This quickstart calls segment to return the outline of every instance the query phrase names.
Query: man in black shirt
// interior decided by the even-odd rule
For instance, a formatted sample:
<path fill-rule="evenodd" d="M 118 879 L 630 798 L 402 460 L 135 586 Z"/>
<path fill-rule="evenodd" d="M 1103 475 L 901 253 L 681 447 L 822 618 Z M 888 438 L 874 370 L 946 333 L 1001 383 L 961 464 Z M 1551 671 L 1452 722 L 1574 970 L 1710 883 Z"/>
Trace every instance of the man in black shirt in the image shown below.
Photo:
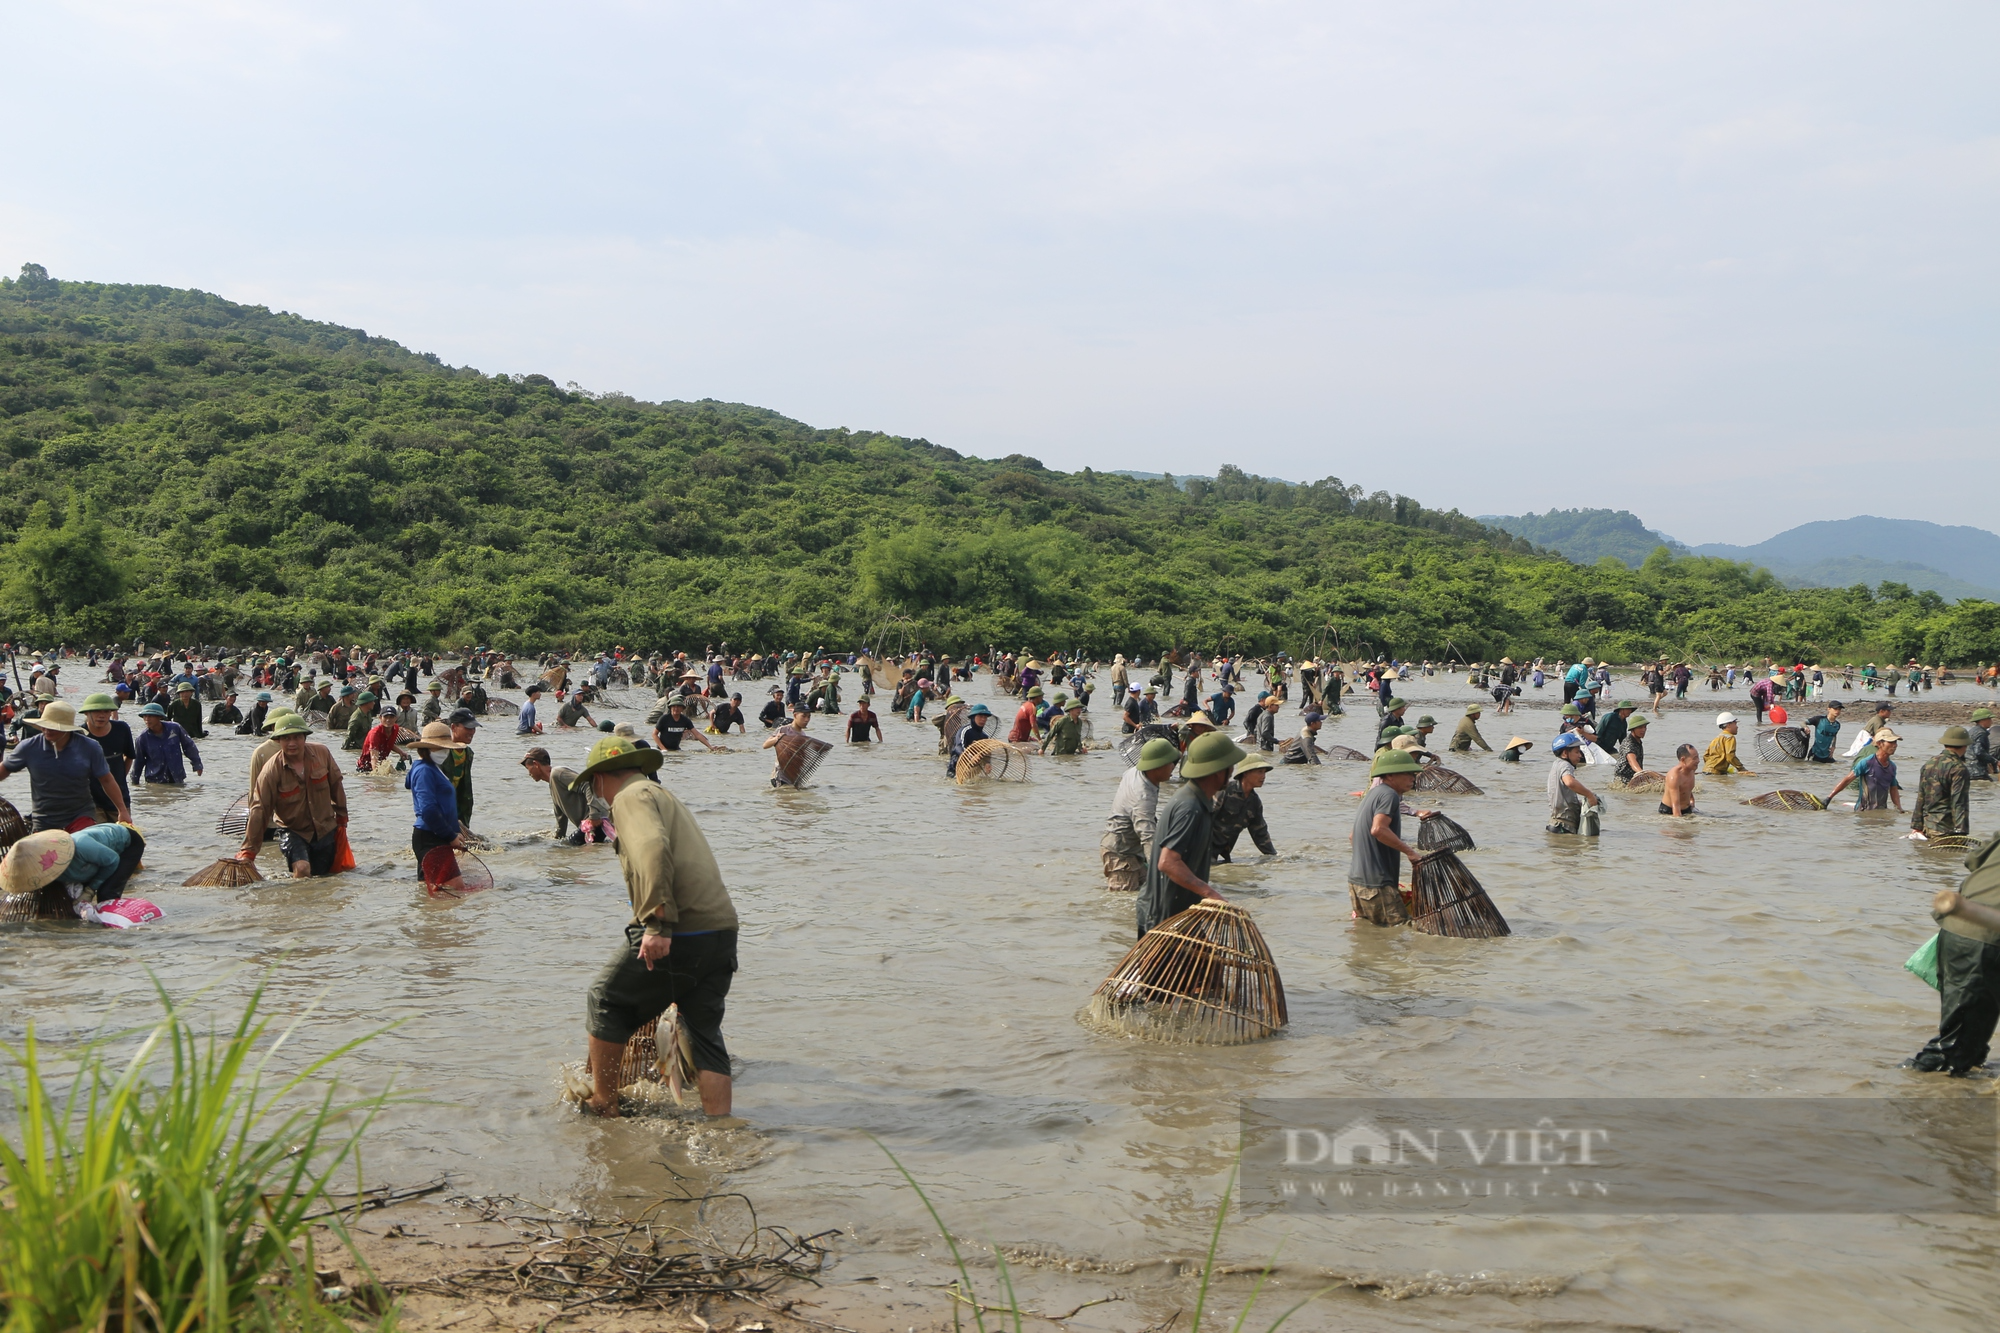
<path fill-rule="evenodd" d="M 655 735 L 662 749 L 668 751 L 680 751 L 683 737 L 691 738 L 707 749 L 714 748 L 699 731 L 697 723 L 689 716 L 685 702 L 676 697 L 670 702 L 667 714 L 656 724 Z"/>
<path fill-rule="evenodd" d="M 732 695 L 728 701 L 716 704 L 711 712 L 710 731 L 726 736 L 733 725 L 740 734 L 745 730 L 745 718 L 742 707 L 742 697 L 740 693 Z"/>
<path fill-rule="evenodd" d="M 760 712 L 760 722 L 768 729 L 775 729 L 787 720 L 787 710 L 783 701 L 784 691 L 779 687 L 773 686 L 770 692 L 772 696 Z"/>

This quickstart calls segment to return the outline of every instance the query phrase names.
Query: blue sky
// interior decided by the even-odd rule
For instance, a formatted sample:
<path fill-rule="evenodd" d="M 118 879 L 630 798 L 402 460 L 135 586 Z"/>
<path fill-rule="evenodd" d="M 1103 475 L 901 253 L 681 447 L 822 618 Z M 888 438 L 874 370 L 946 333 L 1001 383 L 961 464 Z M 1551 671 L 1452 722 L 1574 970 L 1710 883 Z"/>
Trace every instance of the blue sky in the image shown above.
<path fill-rule="evenodd" d="M 1301 480 L 1330 475 L 1475 514 L 1585 505 L 1626 508 L 1683 540 L 1753 542 L 1799 522 L 1863 512 L 1993 527 L 2000 381 L 2000 99 L 1993 95 L 1994 5 L 1218 4 L 343 4 L 100 2 L 0 9 L 0 112 L 15 129 L 0 186 L 0 266 L 41 261 L 57 276 L 183 284 L 384 333 L 451 361 L 660 398 L 712 397 L 763 404 L 812 423 L 915 434 L 981 456 L 1028 452 L 1052 466 L 1209 473 L 1222 463 Z"/>

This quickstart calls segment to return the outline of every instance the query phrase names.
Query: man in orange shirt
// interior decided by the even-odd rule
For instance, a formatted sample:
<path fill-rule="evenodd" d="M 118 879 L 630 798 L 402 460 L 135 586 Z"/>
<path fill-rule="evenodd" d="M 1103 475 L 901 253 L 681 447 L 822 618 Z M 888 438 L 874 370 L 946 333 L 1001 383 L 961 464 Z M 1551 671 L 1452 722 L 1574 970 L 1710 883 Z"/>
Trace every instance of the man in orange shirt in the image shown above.
<path fill-rule="evenodd" d="M 1027 690 L 1023 704 L 1017 712 L 1008 739 L 1010 743 L 1028 742 L 1034 740 L 1036 718 L 1044 693 L 1042 686 L 1036 685 Z"/>

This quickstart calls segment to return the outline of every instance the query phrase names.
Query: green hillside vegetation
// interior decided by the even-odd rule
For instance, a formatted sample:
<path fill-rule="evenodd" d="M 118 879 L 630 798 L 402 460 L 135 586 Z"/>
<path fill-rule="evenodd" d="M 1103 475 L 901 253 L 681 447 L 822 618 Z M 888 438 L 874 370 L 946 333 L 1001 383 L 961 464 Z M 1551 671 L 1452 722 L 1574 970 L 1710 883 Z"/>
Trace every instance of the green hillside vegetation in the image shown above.
<path fill-rule="evenodd" d="M 1551 510 L 1546 513 L 1515 516 L 1481 516 L 1479 520 L 1550 550 L 1556 551 L 1578 563 L 1591 565 L 1608 556 L 1636 569 L 1658 548 L 1666 544 L 1675 556 L 1688 554 L 1686 549 L 1648 528 L 1630 511 L 1599 509 Z"/>
<path fill-rule="evenodd" d="M 1030 457 L 977 460 L 922 440 L 807 426 L 759 408 L 710 401 L 653 403 L 562 388 L 543 375 L 494 376 L 447 365 L 381 338 L 188 290 L 56 281 L 32 265 L 0 285 L 0 452 L 10 483 L 0 495 L 0 617 L 10 638 L 295 643 L 311 632 L 366 643 L 654 647 L 856 645 L 891 618 L 959 653 L 997 643 L 1152 653 L 1174 645 L 1254 651 L 1383 648 L 1405 656 L 1690 653 L 1718 656 L 1914 652 L 1963 660 L 2000 651 L 2000 607 L 1853 591 L 1791 590 L 1743 564 L 1656 554 L 1634 571 L 1614 561 L 1584 569 L 1463 516 L 1331 479 L 1294 487 L 1229 469 L 1186 485 L 1049 469 Z"/>

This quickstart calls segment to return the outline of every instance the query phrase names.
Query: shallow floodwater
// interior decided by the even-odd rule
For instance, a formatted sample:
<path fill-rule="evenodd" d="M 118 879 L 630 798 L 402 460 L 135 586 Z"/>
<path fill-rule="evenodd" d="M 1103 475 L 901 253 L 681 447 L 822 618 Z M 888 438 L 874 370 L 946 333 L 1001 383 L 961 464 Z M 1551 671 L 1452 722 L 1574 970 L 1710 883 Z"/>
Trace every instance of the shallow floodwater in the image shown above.
<path fill-rule="evenodd" d="M 619 939 L 626 901 L 610 849 L 554 846 L 548 795 L 516 765 L 527 743 L 496 717 L 476 745 L 477 828 L 498 888 L 455 904 L 429 901 L 415 882 L 401 777 L 348 777 L 359 872 L 335 880 L 224 890 L 176 886 L 223 851 L 215 816 L 247 786 L 248 738 L 209 736 L 206 779 L 134 795 L 150 847 L 135 892 L 164 906 L 166 920 L 127 932 L 39 925 L 0 936 L 10 1039 L 30 1020 L 47 1042 L 148 1016 L 150 971 L 175 992 L 232 1001 L 263 975 L 279 1012 L 303 1015 L 302 1055 L 399 1020 L 346 1066 L 362 1082 L 394 1077 L 430 1100 L 394 1109 L 370 1140 L 370 1178 L 409 1184 L 448 1171 L 460 1188 L 609 1207 L 719 1172 L 756 1202 L 762 1222 L 847 1232 L 829 1280 L 945 1281 L 922 1210 L 869 1135 L 896 1151 L 961 1235 L 1015 1253 L 1027 1284 L 1094 1282 L 1127 1298 L 1086 1312 L 1075 1327 L 1140 1328 L 1187 1303 L 1163 1263 L 1199 1256 L 1231 1161 L 1242 1096 L 1994 1096 L 1993 1085 L 1916 1076 L 1895 1067 L 1934 1031 L 1938 1002 L 1900 963 L 1930 932 L 1927 897 L 1960 875 L 1957 858 L 1910 845 L 1901 816 L 1761 812 L 1737 800 L 1778 786 L 1830 789 L 1827 767 L 1776 765 L 1758 777 L 1702 780 L 1699 819 L 1669 825 L 1648 796 L 1609 795 L 1603 837 L 1561 846 L 1541 832 L 1554 688 L 1482 726 L 1496 746 L 1515 731 L 1544 744 L 1518 767 L 1482 753 L 1452 759 L 1486 794 L 1412 799 L 1445 809 L 1479 840 L 1466 859 L 1515 927 L 1511 939 L 1462 942 L 1352 923 L 1343 886 L 1361 765 L 1277 769 L 1263 793 L 1279 855 L 1220 869 L 1216 881 L 1256 915 L 1284 976 L 1293 1023 L 1277 1040 L 1233 1049 L 1165 1047 L 1093 1034 L 1073 1016 L 1133 936 L 1133 900 L 1102 891 L 1097 838 L 1122 762 L 1113 752 L 1036 763 L 1029 783 L 958 788 L 944 777 L 934 728 L 885 716 L 886 744 L 838 748 L 805 791 L 772 791 L 760 736 L 730 738 L 731 754 L 670 754 L 661 777 L 698 814 L 745 923 L 727 1026 L 743 1128 L 692 1131 L 675 1119 L 587 1122 L 558 1100 L 557 1066 L 581 1056 L 583 990 Z M 1224 1254 L 1244 1262 L 1281 1250 L 1287 1304 L 1334 1274 L 1382 1284 L 1335 1292 L 1295 1318 L 1297 1327 L 1990 1327 L 2000 1227 L 1991 1216 L 1446 1218 L 1428 1214 L 1328 1221 L 1280 1214 L 1231 1220 Z M 1406 682 L 1405 695 L 1449 730 L 1471 693 L 1458 676 Z M 1707 713 L 1669 712 L 1649 736 L 1654 763 L 1713 733 Z M 1375 713 L 1358 695 L 1324 737 L 1366 750 Z M 1908 789 L 1941 728 L 1909 726 L 1901 764 Z M 543 738 L 560 763 L 578 764 L 594 735 L 562 731 Z M 1975 795 L 1974 830 L 1991 831 L 1995 796 Z M 598 714 L 638 723 L 645 698 Z M 1962 684 L 1924 698 L 1987 697 Z M 27 805 L 20 776 L 0 792 Z"/>

